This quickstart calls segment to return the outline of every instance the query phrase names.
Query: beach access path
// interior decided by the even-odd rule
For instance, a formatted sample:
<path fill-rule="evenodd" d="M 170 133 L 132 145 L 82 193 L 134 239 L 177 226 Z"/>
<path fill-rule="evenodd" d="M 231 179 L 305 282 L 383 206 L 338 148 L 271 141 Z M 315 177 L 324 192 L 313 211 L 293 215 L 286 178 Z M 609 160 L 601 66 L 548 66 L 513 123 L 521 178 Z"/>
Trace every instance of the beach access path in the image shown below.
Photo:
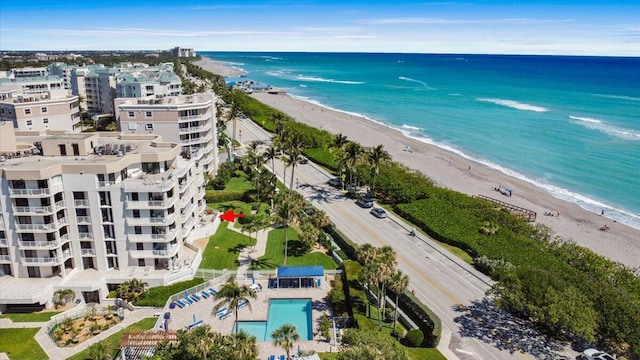
<path fill-rule="evenodd" d="M 352 199 L 346 198 L 342 192 L 325 184 L 332 175 L 311 162 L 295 168 L 300 185 L 296 190 L 315 206 L 326 213 L 340 231 L 357 244 L 369 243 L 377 247 L 388 245 L 392 247 L 397 255 L 398 268 L 410 277 L 410 288 L 415 290 L 415 296 L 437 314 L 443 325 L 442 342 L 438 348 L 449 359 L 469 360 L 474 359 L 575 359 L 576 353 L 563 344 L 551 341 L 533 329 L 529 324 L 496 309 L 485 295 L 492 283 L 491 279 L 454 256 L 423 234 L 413 237 L 409 236 L 410 225 L 391 213 L 387 219 L 378 219 L 369 214 L 369 210 L 358 207 Z M 270 135 L 248 119 L 239 119 L 236 126 L 243 131 L 243 141 L 259 140 L 269 142 Z M 279 160 L 275 167 L 276 176 L 282 181 L 283 165 Z M 286 174 L 290 176 L 290 168 Z"/>

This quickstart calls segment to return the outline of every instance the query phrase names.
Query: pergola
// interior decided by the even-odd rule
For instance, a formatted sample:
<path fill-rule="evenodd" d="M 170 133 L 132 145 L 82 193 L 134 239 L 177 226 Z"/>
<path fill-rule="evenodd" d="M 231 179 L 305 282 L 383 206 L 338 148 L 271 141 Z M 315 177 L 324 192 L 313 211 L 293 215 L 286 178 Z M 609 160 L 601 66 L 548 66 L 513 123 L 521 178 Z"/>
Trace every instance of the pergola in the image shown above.
<path fill-rule="evenodd" d="M 324 276 L 324 268 L 321 266 L 290 266 L 288 267 L 284 266 L 282 267 L 278 267 L 276 271 L 276 278 L 270 280 L 270 287 L 275 288 L 313 288 L 321 286 L 321 280 Z"/>
<path fill-rule="evenodd" d="M 177 341 L 177 330 L 169 330 L 165 331 L 161 330 L 151 330 L 149 331 L 135 331 L 125 334 L 121 340 L 120 347 L 121 352 L 119 358 L 121 360 L 141 360 L 144 355 L 148 356 L 153 354 L 153 352 L 158 343 L 165 340 L 171 342 Z"/>

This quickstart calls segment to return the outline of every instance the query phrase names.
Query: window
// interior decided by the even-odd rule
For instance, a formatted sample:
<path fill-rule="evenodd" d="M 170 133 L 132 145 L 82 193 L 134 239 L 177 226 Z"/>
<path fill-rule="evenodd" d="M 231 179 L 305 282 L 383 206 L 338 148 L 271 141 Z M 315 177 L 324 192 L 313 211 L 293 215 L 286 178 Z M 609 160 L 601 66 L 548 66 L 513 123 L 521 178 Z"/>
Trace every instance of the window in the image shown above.
<path fill-rule="evenodd" d="M 153 130 L 154 128 L 154 127 L 153 123 L 146 123 L 146 130 Z"/>
<path fill-rule="evenodd" d="M 26 115 L 30 115 L 31 113 L 31 109 L 24 109 L 24 114 Z"/>
<path fill-rule="evenodd" d="M 152 117 L 152 112 L 150 111 L 146 111 L 146 117 L 150 117 L 148 118 Z"/>
<path fill-rule="evenodd" d="M 26 124 L 28 125 L 26 126 L 31 126 L 32 125 L 32 121 L 31 120 L 27 120 Z"/>
<path fill-rule="evenodd" d="M 48 118 L 44 118 L 43 121 L 44 124 L 48 124 L 49 123 L 49 119 Z"/>
<path fill-rule="evenodd" d="M 44 114 L 48 112 L 48 108 L 46 107 L 41 107 L 41 113 Z"/>
<path fill-rule="evenodd" d="M 128 117 L 132 118 L 133 117 L 135 116 L 133 111 L 129 111 L 128 113 Z"/>
<path fill-rule="evenodd" d="M 66 152 L 66 148 L 65 144 L 58 144 L 59 150 L 60 150 L 60 154 L 61 156 L 65 156 L 67 155 Z"/>
<path fill-rule="evenodd" d="M 146 88 L 147 91 L 153 91 L 154 87 L 151 85 L 147 85 Z"/>
<path fill-rule="evenodd" d="M 80 155 L 79 148 L 79 144 L 72 144 L 72 147 L 74 156 L 78 156 Z"/>

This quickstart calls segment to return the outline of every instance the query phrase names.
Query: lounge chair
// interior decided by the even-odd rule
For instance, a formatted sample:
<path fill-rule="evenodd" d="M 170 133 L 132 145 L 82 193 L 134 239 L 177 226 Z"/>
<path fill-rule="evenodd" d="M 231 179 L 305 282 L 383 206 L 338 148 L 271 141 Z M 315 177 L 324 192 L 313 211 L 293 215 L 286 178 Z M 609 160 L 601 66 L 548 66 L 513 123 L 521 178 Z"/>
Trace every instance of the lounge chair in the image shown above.
<path fill-rule="evenodd" d="M 229 313 L 230 311 L 225 308 L 225 310 L 226 311 L 215 314 L 217 315 L 219 319 L 221 319 Z"/>
<path fill-rule="evenodd" d="M 221 316 L 219 319 L 222 320 L 226 319 L 226 318 L 231 316 L 232 314 L 233 316 L 233 311 L 228 311 L 228 312 Z"/>
<path fill-rule="evenodd" d="M 244 307 L 249 303 L 245 301 L 246 302 L 239 303 L 238 308 L 239 309 L 243 308 Z"/>
<path fill-rule="evenodd" d="M 210 294 L 214 296 L 217 295 L 217 291 L 215 290 L 216 289 L 210 288 L 208 290 Z"/>
<path fill-rule="evenodd" d="M 268 359 L 269 360 L 276 360 L 275 355 L 270 355 Z"/>
<path fill-rule="evenodd" d="M 279 360 L 286 360 L 286 356 L 284 355 L 280 355 L 278 359 Z"/>
<path fill-rule="evenodd" d="M 185 307 L 189 305 L 185 303 L 180 300 L 176 300 L 175 302 L 178 307 L 180 308 L 184 308 Z"/>
<path fill-rule="evenodd" d="M 200 320 L 187 326 L 187 330 L 190 330 L 196 327 L 203 325 L 203 320 Z"/>
<path fill-rule="evenodd" d="M 222 314 L 227 312 L 227 308 L 225 306 L 224 308 L 218 309 L 215 313 L 216 316 L 220 316 Z"/>
<path fill-rule="evenodd" d="M 192 294 L 191 297 L 194 301 L 198 302 L 198 301 L 202 300 L 202 298 L 196 294 Z"/>
<path fill-rule="evenodd" d="M 189 298 L 190 297 L 185 297 L 184 300 L 185 301 L 190 305 L 194 304 L 194 301 Z"/>
<path fill-rule="evenodd" d="M 203 290 L 200 294 L 203 298 L 208 299 L 211 295 L 204 291 Z"/>

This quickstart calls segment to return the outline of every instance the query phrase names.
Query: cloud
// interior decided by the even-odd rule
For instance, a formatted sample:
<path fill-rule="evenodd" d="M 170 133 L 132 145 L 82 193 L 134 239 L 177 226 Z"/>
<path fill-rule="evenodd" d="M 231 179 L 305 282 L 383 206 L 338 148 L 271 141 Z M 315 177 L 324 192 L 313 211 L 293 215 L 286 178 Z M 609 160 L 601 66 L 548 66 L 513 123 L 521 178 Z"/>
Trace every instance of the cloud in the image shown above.
<path fill-rule="evenodd" d="M 487 19 L 457 19 L 437 18 L 415 17 L 401 17 L 399 18 L 391 18 L 367 19 L 357 20 L 357 22 L 373 25 L 413 24 L 526 24 L 549 23 L 565 23 L 572 22 L 572 19 L 545 19 L 523 18 L 509 18 Z"/>
<path fill-rule="evenodd" d="M 377 36 L 365 35 L 339 35 L 331 37 L 334 39 L 372 39 L 377 38 Z"/>
<path fill-rule="evenodd" d="M 100 28 L 78 29 L 3 29 L 3 31 L 23 32 L 32 33 L 47 33 L 62 36 L 77 36 L 81 37 L 90 36 L 142 36 L 165 37 L 185 37 L 183 38 L 196 37 L 227 36 L 264 36 L 291 35 L 291 34 L 282 32 L 245 30 L 241 31 L 195 31 L 173 30 L 141 28 Z"/>

